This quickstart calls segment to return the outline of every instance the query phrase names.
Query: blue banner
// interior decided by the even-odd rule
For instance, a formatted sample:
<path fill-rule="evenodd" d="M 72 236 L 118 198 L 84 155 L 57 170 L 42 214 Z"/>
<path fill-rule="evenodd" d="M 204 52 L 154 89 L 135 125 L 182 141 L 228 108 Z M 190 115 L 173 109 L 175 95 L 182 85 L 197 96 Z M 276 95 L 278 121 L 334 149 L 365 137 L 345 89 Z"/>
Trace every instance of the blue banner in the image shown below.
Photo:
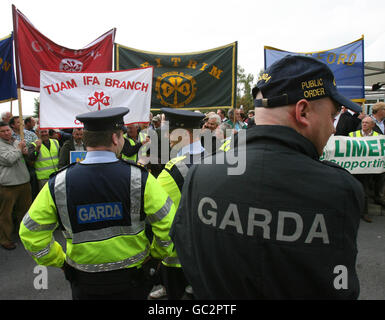
<path fill-rule="evenodd" d="M 4 102 L 17 99 L 17 91 L 14 71 L 13 62 L 13 36 L 12 34 L 0 40 L 0 102 Z"/>
<path fill-rule="evenodd" d="M 364 77 L 364 38 L 362 38 L 343 46 L 334 49 L 323 51 L 301 53 L 284 51 L 279 49 L 265 46 L 264 49 L 265 65 L 265 69 L 275 62 L 287 55 L 302 55 L 311 56 L 327 64 L 333 72 L 336 80 L 337 87 L 341 94 L 350 99 L 356 102 L 363 102 L 365 98 Z"/>

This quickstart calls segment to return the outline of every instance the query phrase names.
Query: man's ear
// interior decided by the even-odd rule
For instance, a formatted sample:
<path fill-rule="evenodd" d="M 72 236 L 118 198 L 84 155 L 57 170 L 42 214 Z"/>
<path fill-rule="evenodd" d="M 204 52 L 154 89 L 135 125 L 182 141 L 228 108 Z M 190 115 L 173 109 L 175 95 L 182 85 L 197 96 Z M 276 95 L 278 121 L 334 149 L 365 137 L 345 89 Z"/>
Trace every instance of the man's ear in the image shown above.
<path fill-rule="evenodd" d="M 304 127 L 308 127 L 306 126 L 310 125 L 309 119 L 310 113 L 310 102 L 305 99 L 301 99 L 296 103 L 295 110 L 295 117 L 298 125 Z"/>
<path fill-rule="evenodd" d="M 112 142 L 114 146 L 118 145 L 119 138 L 118 137 L 116 133 L 112 133 Z"/>

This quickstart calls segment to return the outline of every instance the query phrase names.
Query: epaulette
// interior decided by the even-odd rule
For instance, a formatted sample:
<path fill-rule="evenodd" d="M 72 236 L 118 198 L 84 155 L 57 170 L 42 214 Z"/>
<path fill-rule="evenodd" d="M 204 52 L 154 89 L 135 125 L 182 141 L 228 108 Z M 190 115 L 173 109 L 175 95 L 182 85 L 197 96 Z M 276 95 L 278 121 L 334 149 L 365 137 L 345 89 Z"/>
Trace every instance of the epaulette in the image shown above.
<path fill-rule="evenodd" d="M 177 163 L 184 160 L 187 156 L 185 154 L 184 156 L 180 156 L 172 159 L 165 165 L 165 168 L 169 170 Z"/>
<path fill-rule="evenodd" d="M 336 163 L 326 160 L 322 160 L 324 161 L 321 161 L 321 163 L 325 164 L 325 165 L 339 169 L 341 169 L 349 173 L 351 173 L 348 170 L 342 167 Z"/>

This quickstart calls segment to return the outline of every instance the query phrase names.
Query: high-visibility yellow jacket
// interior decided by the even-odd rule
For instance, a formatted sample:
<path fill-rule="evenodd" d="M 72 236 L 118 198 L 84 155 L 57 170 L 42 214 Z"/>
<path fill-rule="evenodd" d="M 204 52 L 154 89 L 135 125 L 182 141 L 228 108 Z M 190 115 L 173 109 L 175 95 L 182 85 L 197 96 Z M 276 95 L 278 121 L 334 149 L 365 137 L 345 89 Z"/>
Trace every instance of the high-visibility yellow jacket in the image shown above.
<path fill-rule="evenodd" d="M 157 259 L 162 259 L 171 254 L 172 244 L 169 232 L 175 213 L 175 207 L 170 198 L 155 179 L 145 168 L 120 160 L 114 163 L 87 164 L 77 163 L 58 171 L 43 188 L 24 217 L 20 227 L 19 234 L 24 246 L 38 264 L 49 266 L 61 267 L 65 261 L 77 270 L 88 272 L 100 272 L 140 266 L 149 255 Z M 66 240 L 66 254 L 58 242 L 53 237 L 53 232 L 60 225 Z M 154 235 L 151 245 L 145 233 L 145 219 L 151 224 Z"/>
<path fill-rule="evenodd" d="M 184 182 L 184 180 L 187 175 L 189 168 L 192 165 L 191 160 L 189 164 L 185 163 L 188 158 L 187 154 L 183 156 L 177 157 L 170 160 L 162 171 L 157 178 L 158 181 L 163 188 L 167 193 L 173 202 L 177 210 L 181 197 L 181 193 Z M 163 259 L 162 263 L 167 266 L 172 267 L 181 267 L 174 245 L 172 245 L 173 249 L 170 255 Z"/>
<path fill-rule="evenodd" d="M 230 137 L 226 139 L 225 140 L 219 149 L 220 150 L 226 152 L 230 150 L 231 146 L 231 137 Z"/>
<path fill-rule="evenodd" d="M 351 137 L 363 137 L 361 131 L 362 130 L 356 130 L 358 131 L 350 132 L 349 135 Z M 372 135 L 370 136 L 376 136 L 380 135 L 375 131 L 372 131 Z"/>
<path fill-rule="evenodd" d="M 37 179 L 40 180 L 44 179 L 48 179 L 50 175 L 58 170 L 59 154 L 59 142 L 55 139 L 49 139 L 50 143 L 50 150 L 42 143 L 37 159 L 34 164 L 36 172 Z M 30 143 L 36 147 L 36 142 Z"/>
<path fill-rule="evenodd" d="M 138 153 L 136 153 L 131 156 L 127 156 L 122 153 L 121 155 L 123 160 L 130 160 L 136 162 L 138 161 Z M 135 146 L 136 144 L 136 142 L 126 134 L 123 135 L 126 140 L 129 141 L 129 142 L 131 146 Z"/>

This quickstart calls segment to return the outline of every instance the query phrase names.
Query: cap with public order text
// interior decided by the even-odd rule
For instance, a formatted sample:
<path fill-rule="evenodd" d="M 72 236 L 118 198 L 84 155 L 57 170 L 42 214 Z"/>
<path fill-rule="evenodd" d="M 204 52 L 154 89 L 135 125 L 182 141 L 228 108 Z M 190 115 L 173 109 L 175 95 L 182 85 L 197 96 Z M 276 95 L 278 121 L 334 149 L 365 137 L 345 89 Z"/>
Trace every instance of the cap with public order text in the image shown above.
<path fill-rule="evenodd" d="M 98 111 L 90 112 L 82 114 L 76 116 L 76 119 L 84 123 L 84 129 L 90 131 L 101 131 L 118 129 L 122 129 L 124 125 L 123 117 L 129 112 L 129 109 L 124 107 L 115 107 L 117 108 L 106 109 Z"/>
<path fill-rule="evenodd" d="M 206 116 L 202 113 L 199 113 L 187 110 L 183 110 L 171 108 L 161 108 L 161 112 L 165 114 L 166 120 L 169 120 L 169 128 L 200 128 L 201 120 Z"/>
<path fill-rule="evenodd" d="M 326 64 L 314 58 L 305 56 L 293 55 L 288 55 L 272 64 L 259 78 L 256 87 L 252 89 L 255 107 L 266 107 L 264 108 L 284 106 L 295 103 L 301 99 L 314 100 L 328 97 L 335 101 L 339 106 L 343 106 L 355 112 L 362 112 L 361 107 L 355 103 L 341 95 L 338 91 L 333 73 Z M 261 99 L 256 99 L 257 93 L 260 91 L 264 97 Z"/>

